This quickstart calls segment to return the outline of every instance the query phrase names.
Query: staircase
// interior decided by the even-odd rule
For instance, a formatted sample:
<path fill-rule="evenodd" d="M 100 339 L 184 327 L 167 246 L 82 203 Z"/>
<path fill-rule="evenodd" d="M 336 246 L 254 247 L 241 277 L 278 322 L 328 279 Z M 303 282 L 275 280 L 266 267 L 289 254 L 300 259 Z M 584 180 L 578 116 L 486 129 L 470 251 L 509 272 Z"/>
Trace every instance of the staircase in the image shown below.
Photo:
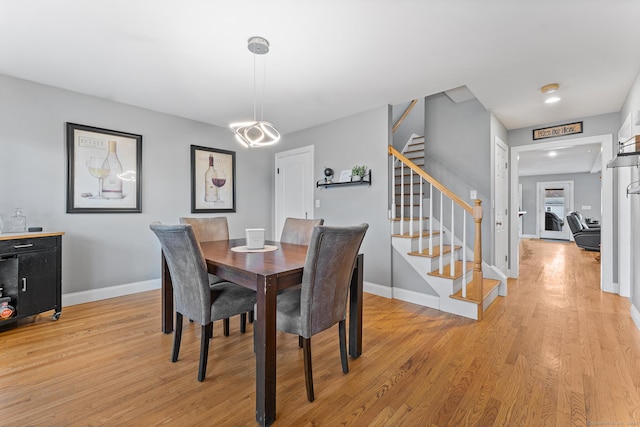
<path fill-rule="evenodd" d="M 482 246 L 481 239 L 482 208 L 480 200 L 475 200 L 473 208 L 424 171 L 424 138 L 413 134 L 401 153 L 389 145 L 389 153 L 395 177 L 390 184 L 393 196 L 390 213 L 392 244 L 395 251 L 417 272 L 424 282 L 419 285 L 424 290 L 425 298 L 421 298 L 425 305 L 443 311 L 481 321 L 484 312 L 497 297 L 506 295 L 506 277 L 499 271 L 483 262 L 481 251 Z"/>

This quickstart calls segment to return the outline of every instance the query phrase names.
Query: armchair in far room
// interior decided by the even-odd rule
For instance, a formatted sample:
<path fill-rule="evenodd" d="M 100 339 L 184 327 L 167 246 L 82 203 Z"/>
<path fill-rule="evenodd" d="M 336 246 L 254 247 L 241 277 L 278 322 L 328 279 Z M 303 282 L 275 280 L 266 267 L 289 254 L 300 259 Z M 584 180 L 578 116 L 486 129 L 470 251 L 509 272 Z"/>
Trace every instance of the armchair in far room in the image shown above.
<path fill-rule="evenodd" d="M 555 213 L 548 211 L 545 214 L 545 230 L 550 231 L 562 231 L 562 226 L 563 228 L 564 223 Z"/>
<path fill-rule="evenodd" d="M 576 245 L 581 248 L 592 251 L 600 251 L 601 235 L 600 228 L 585 228 L 579 218 L 576 212 L 571 212 L 567 217 L 567 221 L 572 232 Z"/>
<path fill-rule="evenodd" d="M 581 213 L 577 211 L 571 212 L 576 215 L 578 219 L 581 223 L 583 227 L 583 228 L 590 229 L 599 229 L 601 228 L 599 223 L 595 222 L 596 223 L 590 223 L 584 218 L 583 217 Z"/>

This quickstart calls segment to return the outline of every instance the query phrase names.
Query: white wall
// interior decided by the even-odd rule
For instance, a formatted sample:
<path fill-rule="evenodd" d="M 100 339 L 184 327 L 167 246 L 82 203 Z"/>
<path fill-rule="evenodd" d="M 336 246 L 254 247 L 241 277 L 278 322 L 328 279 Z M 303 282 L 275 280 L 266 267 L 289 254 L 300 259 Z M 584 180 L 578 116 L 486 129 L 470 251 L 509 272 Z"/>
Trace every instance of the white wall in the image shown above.
<path fill-rule="evenodd" d="M 621 208 L 628 209 L 628 215 L 630 219 L 631 230 L 629 231 L 631 235 L 630 246 L 620 247 L 621 255 L 625 250 L 629 255 L 630 265 L 621 265 L 620 268 L 625 268 L 629 269 L 630 285 L 630 297 L 632 305 L 632 315 L 639 329 L 640 327 L 640 266 L 640 224 L 640 195 L 629 195 L 629 203 L 625 204 L 620 204 Z M 640 75 L 638 75 L 628 94 L 620 114 L 620 126 L 630 112 L 634 118 L 640 109 Z M 637 168 L 627 168 L 631 171 L 625 171 L 624 175 L 625 179 L 629 179 L 630 174 L 630 181 L 620 182 L 620 187 L 625 187 L 631 182 L 640 180 L 640 174 Z M 625 197 L 623 194 L 619 197 Z"/>
<path fill-rule="evenodd" d="M 390 228 L 388 218 L 388 157 L 387 150 L 390 140 L 390 107 L 385 106 L 378 108 L 285 136 L 278 146 L 278 152 L 309 145 L 315 145 L 314 160 L 314 168 L 317 176 L 316 180 L 323 178 L 322 172 L 325 167 L 330 167 L 338 174 L 345 169 L 350 169 L 355 165 L 365 165 L 372 170 L 372 186 L 361 185 L 326 188 L 315 188 L 314 199 L 319 201 L 320 207 L 314 209 L 314 218 L 324 218 L 326 225 L 351 225 L 367 222 L 369 226 L 361 251 L 364 255 L 364 281 L 383 286 L 391 286 L 391 263 Z"/>
<path fill-rule="evenodd" d="M 231 132 L 222 128 L 9 77 L 0 76 L 0 208 L 0 214 L 6 223 L 15 207 L 23 208 L 29 226 L 41 226 L 47 231 L 63 231 L 62 287 L 65 294 L 158 279 L 160 275 L 160 247 L 148 224 L 157 220 L 167 223 L 177 223 L 179 217 L 190 215 L 190 144 L 236 151 L 237 175 L 237 212 L 227 214 L 231 237 L 242 237 L 244 228 L 257 226 L 271 231 L 272 170 L 273 158 L 270 152 L 244 149 L 235 142 Z M 70 122 L 142 135 L 142 214 L 66 214 L 66 157 L 65 122 Z"/>

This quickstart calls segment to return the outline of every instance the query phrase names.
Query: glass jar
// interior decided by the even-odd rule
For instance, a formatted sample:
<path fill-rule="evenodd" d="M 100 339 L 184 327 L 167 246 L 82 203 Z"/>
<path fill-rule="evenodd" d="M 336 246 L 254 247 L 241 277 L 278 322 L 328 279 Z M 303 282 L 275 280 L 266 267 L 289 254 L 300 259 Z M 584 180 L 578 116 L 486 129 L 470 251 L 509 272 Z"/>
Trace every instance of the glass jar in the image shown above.
<path fill-rule="evenodd" d="M 26 217 L 22 213 L 21 208 L 16 208 L 14 214 L 11 218 L 12 222 L 11 231 L 14 232 L 26 232 Z"/>

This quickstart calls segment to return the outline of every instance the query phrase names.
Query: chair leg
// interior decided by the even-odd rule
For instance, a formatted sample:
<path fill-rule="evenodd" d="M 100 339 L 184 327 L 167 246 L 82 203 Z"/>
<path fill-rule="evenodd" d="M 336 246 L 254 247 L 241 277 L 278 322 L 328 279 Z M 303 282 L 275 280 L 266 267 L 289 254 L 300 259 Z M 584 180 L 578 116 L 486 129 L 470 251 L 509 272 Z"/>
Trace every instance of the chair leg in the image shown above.
<path fill-rule="evenodd" d="M 250 311 L 249 312 L 248 321 L 249 323 L 253 323 L 254 321 L 254 311 L 252 310 Z"/>
<path fill-rule="evenodd" d="M 313 403 L 314 399 L 313 380 L 312 374 L 311 351 L 311 342 L 310 338 L 303 338 L 304 365 L 305 375 L 305 381 L 308 401 Z"/>
<path fill-rule="evenodd" d="M 298 336 L 298 342 L 299 348 L 303 348 L 303 338 L 302 336 Z"/>
<path fill-rule="evenodd" d="M 346 324 L 345 320 L 339 321 L 339 333 L 340 351 L 342 366 L 343 373 L 348 373 L 348 361 L 347 357 L 346 336 L 346 328 L 345 324 Z"/>
<path fill-rule="evenodd" d="M 225 318 L 224 320 L 223 318 L 223 322 L 224 336 L 229 336 L 229 318 Z"/>
<path fill-rule="evenodd" d="M 243 335 L 246 331 L 247 313 L 241 313 L 240 318 L 240 331 Z"/>
<path fill-rule="evenodd" d="M 183 317 L 181 313 L 176 312 L 176 321 L 174 333 L 174 339 L 172 355 L 172 362 L 176 362 L 178 360 L 178 356 L 181 342 L 182 329 L 183 325 Z"/>
<path fill-rule="evenodd" d="M 208 358 L 208 354 L 209 344 L 211 334 L 211 330 L 213 326 L 213 322 L 211 322 L 201 327 L 201 343 L 200 356 L 198 377 L 198 381 L 202 382 L 205 378 Z"/>

